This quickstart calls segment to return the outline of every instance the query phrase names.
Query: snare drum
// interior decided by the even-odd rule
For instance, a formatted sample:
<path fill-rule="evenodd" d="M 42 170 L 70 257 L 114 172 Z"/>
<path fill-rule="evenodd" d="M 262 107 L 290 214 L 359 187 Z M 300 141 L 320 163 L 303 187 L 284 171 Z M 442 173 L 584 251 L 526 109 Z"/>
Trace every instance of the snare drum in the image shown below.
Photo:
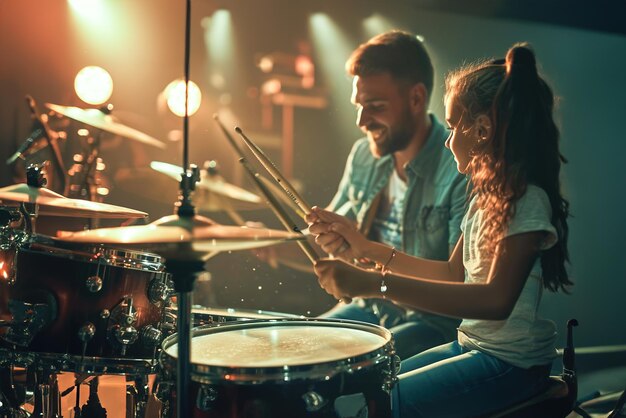
<path fill-rule="evenodd" d="M 341 417 L 352 407 L 355 416 L 366 416 L 371 418 L 390 417 L 390 390 L 395 382 L 399 360 L 394 351 L 391 332 L 381 327 L 356 321 L 321 319 L 275 319 L 271 320 L 227 323 L 196 328 L 192 331 L 191 350 L 191 396 L 193 417 L 211 418 L 224 417 Z M 172 335 L 164 340 L 161 360 L 163 372 L 171 378 L 176 375 L 177 335 Z"/>
<path fill-rule="evenodd" d="M 26 351 L 38 353 L 38 357 L 56 359 L 62 357 L 64 365 L 56 366 L 68 371 L 87 364 L 89 370 L 117 373 L 102 359 L 152 359 L 162 340 L 160 326 L 164 307 L 171 294 L 170 279 L 159 256 L 142 252 L 100 247 L 63 248 L 55 244 L 32 243 L 16 250 L 14 279 L 8 287 L 9 299 L 7 308 L 14 324 L 2 338 L 7 342 Z"/>
<path fill-rule="evenodd" d="M 261 310 L 238 309 L 230 308 L 222 308 L 200 307 L 194 306 L 192 309 L 192 322 L 195 327 L 206 325 L 219 324 L 233 321 L 250 320 L 266 320 L 282 318 L 299 318 L 303 319 L 305 317 L 292 314 Z"/>

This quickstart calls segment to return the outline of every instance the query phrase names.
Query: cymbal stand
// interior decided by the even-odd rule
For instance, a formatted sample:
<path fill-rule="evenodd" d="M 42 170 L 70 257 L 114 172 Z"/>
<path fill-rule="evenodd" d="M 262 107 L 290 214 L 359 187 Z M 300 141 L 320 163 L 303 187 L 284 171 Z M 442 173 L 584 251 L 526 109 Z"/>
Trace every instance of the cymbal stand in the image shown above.
<path fill-rule="evenodd" d="M 35 203 L 20 203 L 20 211 L 23 215 L 25 230 L 27 235 L 33 235 L 36 231 L 35 222 L 38 215 L 38 205 Z M 32 164 L 27 167 L 26 173 L 27 179 L 27 185 L 33 187 L 41 188 L 46 185 L 47 181 L 44 175 L 44 171 L 42 167 L 36 164 Z"/>
<path fill-rule="evenodd" d="M 191 382 L 190 370 L 191 360 L 191 318 L 192 292 L 197 274 L 204 270 L 204 260 L 195 256 L 191 243 L 180 244 L 175 256 L 166 257 L 166 268 L 172 275 L 178 306 L 177 326 L 178 340 L 177 368 L 176 407 L 177 417 L 184 418 L 191 416 L 190 390 Z M 189 228 L 193 231 L 193 219 L 195 215 L 195 209 L 191 202 L 191 194 L 195 187 L 195 183 L 199 180 L 199 169 L 195 166 L 189 168 L 189 114 L 188 110 L 189 100 L 190 46 L 191 6 L 191 0 L 186 0 L 184 73 L 185 79 L 185 114 L 183 118 L 183 167 L 185 171 L 181 176 L 179 200 L 176 204 L 177 213 L 179 217 L 189 220 Z"/>
<path fill-rule="evenodd" d="M 190 351 L 191 343 L 191 319 L 192 293 L 197 275 L 204 270 L 204 261 L 200 259 L 188 258 L 187 254 L 193 254 L 190 243 L 179 246 L 178 251 L 180 258 L 176 256 L 167 258 L 165 262 L 166 270 L 171 273 L 178 304 L 177 327 L 178 343 L 177 366 L 177 382 L 176 393 L 178 418 L 191 416 L 189 408 L 190 388 L 191 379 L 190 374 L 191 355 Z M 183 174 L 181 182 L 181 192 L 180 199 L 177 203 L 177 212 L 179 217 L 192 219 L 195 211 L 190 198 L 191 193 L 200 175 L 196 166 L 193 170 L 188 170 Z"/>
<path fill-rule="evenodd" d="M 87 193 L 87 200 L 97 202 L 102 200 L 98 198 L 97 188 L 98 184 L 98 162 L 102 160 L 98 157 L 100 149 L 100 138 L 102 133 L 100 130 L 97 135 L 90 137 L 94 141 L 90 144 L 90 151 L 83 165 L 83 170 L 85 170 L 83 184 L 81 185 L 81 189 L 84 187 Z M 99 228 L 99 220 L 96 218 L 91 218 L 89 222 L 91 228 Z"/>
<path fill-rule="evenodd" d="M 79 154 L 74 161 L 74 165 L 69 172 L 71 185 L 70 188 L 70 197 L 84 199 L 92 201 L 96 201 L 97 196 L 96 191 L 96 168 L 98 160 L 101 131 L 98 134 L 87 138 L 87 143 L 88 149 L 85 153 L 86 155 Z"/>

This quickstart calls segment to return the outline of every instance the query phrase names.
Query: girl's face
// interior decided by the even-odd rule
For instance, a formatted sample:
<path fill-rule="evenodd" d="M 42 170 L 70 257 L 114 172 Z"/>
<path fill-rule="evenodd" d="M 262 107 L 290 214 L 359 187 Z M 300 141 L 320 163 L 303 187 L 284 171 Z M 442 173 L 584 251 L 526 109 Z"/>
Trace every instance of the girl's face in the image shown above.
<path fill-rule="evenodd" d="M 446 147 L 450 149 L 453 154 L 457 164 L 457 168 L 460 173 L 466 173 L 470 162 L 472 158 L 472 151 L 477 143 L 478 138 L 475 132 L 476 130 L 474 126 L 466 126 L 468 121 L 462 121 L 466 114 L 462 107 L 455 103 L 455 96 L 447 96 L 445 106 L 445 117 L 450 133 L 445 143 Z"/>

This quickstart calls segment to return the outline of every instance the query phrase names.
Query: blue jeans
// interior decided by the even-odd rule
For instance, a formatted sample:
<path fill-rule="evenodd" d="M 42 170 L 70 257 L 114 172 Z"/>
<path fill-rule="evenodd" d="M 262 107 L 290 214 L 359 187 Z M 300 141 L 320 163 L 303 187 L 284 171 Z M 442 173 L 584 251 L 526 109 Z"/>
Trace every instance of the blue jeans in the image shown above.
<path fill-rule="evenodd" d="M 524 369 L 513 366 L 490 355 L 474 350 L 467 350 L 455 341 L 426 351 L 402 362 L 398 383 L 394 387 L 392 394 L 393 409 L 393 418 L 409 418 L 425 417 L 429 418 L 448 417 L 455 418 L 479 416 L 506 408 L 535 395 L 547 387 L 550 365 L 540 366 Z"/>
<path fill-rule="evenodd" d="M 360 321 L 382 326 L 390 330 L 393 334 L 396 353 L 401 359 L 405 359 L 430 348 L 443 344 L 452 340 L 456 337 L 457 320 L 439 318 L 439 323 L 435 323 L 419 313 L 411 313 L 407 315 L 406 310 L 386 300 L 370 299 L 358 299 L 347 305 L 340 304 L 319 317 L 323 318 L 346 319 Z"/>

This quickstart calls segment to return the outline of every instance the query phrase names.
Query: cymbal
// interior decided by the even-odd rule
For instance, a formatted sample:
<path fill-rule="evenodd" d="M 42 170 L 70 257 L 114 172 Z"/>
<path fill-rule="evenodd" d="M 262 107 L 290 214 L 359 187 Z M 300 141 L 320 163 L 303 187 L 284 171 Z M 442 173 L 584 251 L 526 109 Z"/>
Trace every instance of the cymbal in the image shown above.
<path fill-rule="evenodd" d="M 227 209 L 236 209 L 240 210 L 249 209 L 257 209 L 263 206 L 263 202 L 260 197 L 248 191 L 227 182 L 221 176 L 209 174 L 205 169 L 200 171 L 200 181 L 195 185 L 196 191 L 194 198 L 194 204 L 200 211 L 219 211 Z M 150 165 L 152 169 L 180 182 L 183 169 L 178 166 L 164 162 L 152 161 Z"/>
<path fill-rule="evenodd" d="M 84 109 L 76 107 L 58 105 L 46 103 L 45 106 L 59 114 L 102 130 L 146 144 L 163 149 L 167 146 L 162 142 L 144 133 L 116 121 L 112 116 L 105 113 L 98 109 Z"/>
<path fill-rule="evenodd" d="M 62 232 L 54 239 L 68 243 L 114 245 L 149 250 L 170 259 L 190 259 L 207 258 L 220 252 L 251 249 L 277 244 L 281 242 L 304 239 L 303 235 L 286 231 L 260 228 L 252 228 L 217 224 L 208 218 L 199 215 L 192 218 L 187 218 L 171 214 L 147 225 L 95 229 L 76 232 Z"/>
<path fill-rule="evenodd" d="M 24 183 L 14 184 L 0 189 L 0 200 L 4 202 L 15 203 L 31 203 L 39 205 L 39 214 L 53 216 L 90 218 L 111 219 L 145 218 L 148 214 L 144 212 L 120 206 L 78 199 L 72 199 L 45 188 L 32 187 Z"/>

